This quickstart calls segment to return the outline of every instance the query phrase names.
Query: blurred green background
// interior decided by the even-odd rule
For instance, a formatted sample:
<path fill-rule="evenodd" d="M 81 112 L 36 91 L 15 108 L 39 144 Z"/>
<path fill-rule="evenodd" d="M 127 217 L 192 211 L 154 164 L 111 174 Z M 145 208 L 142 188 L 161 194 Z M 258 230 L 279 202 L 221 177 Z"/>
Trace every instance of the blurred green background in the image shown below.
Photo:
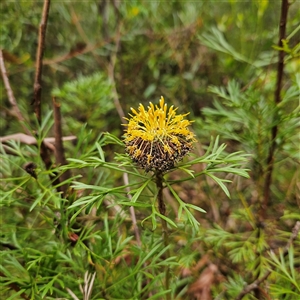
<path fill-rule="evenodd" d="M 299 240 L 289 251 L 289 256 L 277 261 L 269 255 L 269 250 L 284 247 L 288 242 L 294 222 L 299 219 L 299 92 L 300 88 L 299 27 L 300 16 L 299 1 L 290 1 L 286 30 L 284 72 L 280 103 L 276 105 L 274 99 L 277 74 L 279 27 L 282 1 L 145 1 L 126 1 L 91 0 L 85 1 L 51 1 L 46 37 L 42 79 L 42 117 L 45 135 L 53 137 L 52 96 L 61 104 L 63 136 L 75 135 L 78 139 L 77 143 L 65 142 L 66 157 L 85 161 L 99 155 L 99 145 L 104 146 L 106 161 L 113 161 L 115 152 L 123 154 L 123 146 L 101 143 L 101 133 L 108 132 L 122 138 L 124 117 L 129 115 L 130 107 L 137 108 L 139 104 L 157 103 L 162 95 L 168 105 L 178 106 L 178 113 L 190 113 L 188 118 L 195 121 L 192 127 L 198 141 L 193 156 L 202 157 L 213 135 L 227 144 L 226 152 L 242 151 L 250 156 L 244 167 L 249 169 L 250 180 L 222 172 L 217 176 L 233 181 L 228 186 L 231 196 L 229 200 L 221 188 L 205 176 L 177 184 L 174 188 L 183 201 L 202 207 L 208 214 L 194 212 L 201 225 L 198 231 L 186 224 L 186 220 L 177 220 L 177 206 L 169 191 L 165 195 L 169 216 L 179 226 L 171 232 L 171 248 L 176 259 L 172 292 L 179 299 L 235 299 L 246 284 L 255 281 L 270 265 L 275 270 L 263 286 L 267 298 L 259 298 L 257 293 L 249 293 L 244 299 L 283 299 L 295 300 L 300 295 L 299 280 Z M 121 299 L 135 295 L 135 299 L 160 299 L 165 291 L 156 283 L 163 280 L 164 274 L 159 271 L 164 262 L 160 246 L 160 232 L 153 232 L 146 225 L 144 229 L 140 223 L 149 213 L 147 209 L 135 209 L 143 246 L 137 247 L 127 206 L 116 212 L 111 204 L 115 195 L 99 198 L 96 190 L 77 190 L 71 198 L 62 200 L 53 187 L 35 146 L 7 143 L 14 152 L 6 154 L 1 148 L 1 228 L 1 264 L 0 277 L 5 299 L 28 299 L 20 296 L 24 292 L 33 299 L 71 299 L 68 287 L 77 295 L 81 295 L 79 287 L 86 271 L 97 272 L 93 299 Z M 34 133 L 37 129 L 32 102 L 38 32 L 43 6 L 42 1 L 1 1 L 0 43 L 11 87 L 28 128 Z M 83 167 L 74 160 L 69 164 L 74 176 L 81 175 L 80 181 L 98 187 L 110 188 L 124 184 L 122 174 L 107 168 Z M 0 126 L 1 136 L 24 132 L 10 104 L 2 81 L 0 81 L 1 97 Z M 77 214 L 77 207 L 67 210 L 67 206 L 73 201 L 90 196 L 99 201 Z M 40 185 L 24 172 L 21 165 L 30 160 L 38 164 Z M 268 159 L 273 143 L 272 131 L 275 126 L 277 130 L 272 164 L 273 170 L 270 185 L 266 183 L 270 167 Z M 167 175 L 169 180 L 180 180 L 182 173 L 176 171 Z M 266 186 L 271 194 L 267 208 L 263 208 Z M 77 243 L 72 243 L 69 233 L 78 233 L 80 237 Z M 59 206 L 62 217 L 60 227 L 55 223 Z M 195 167 L 197 173 L 207 167 L 204 163 Z M 142 193 L 140 198 L 146 203 L 151 197 Z M 17 284 L 20 293 L 16 295 L 11 284 Z M 139 183 L 139 178 L 131 178 L 130 183 Z M 208 284 L 201 282 L 210 275 Z"/>

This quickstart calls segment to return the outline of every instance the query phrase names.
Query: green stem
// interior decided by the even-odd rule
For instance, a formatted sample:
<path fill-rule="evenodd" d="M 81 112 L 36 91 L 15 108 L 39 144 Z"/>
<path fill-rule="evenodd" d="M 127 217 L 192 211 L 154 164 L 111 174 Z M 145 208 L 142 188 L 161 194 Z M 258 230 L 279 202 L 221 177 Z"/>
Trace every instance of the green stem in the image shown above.
<path fill-rule="evenodd" d="M 160 214 L 165 216 L 166 214 L 166 207 L 163 198 L 163 175 L 161 172 L 157 172 L 159 173 L 156 173 L 156 183 L 158 190 L 158 197 L 157 195 L 158 202 L 158 206 Z M 162 229 L 162 233 L 165 247 L 169 246 L 169 237 L 167 223 L 164 219 L 161 218 Z M 165 289 L 168 290 L 170 289 L 170 270 L 169 266 L 165 266 Z M 170 251 L 168 248 L 165 255 L 167 259 L 168 258 L 170 257 Z M 171 299 L 171 296 L 169 292 L 166 296 L 166 299 L 169 300 Z"/>

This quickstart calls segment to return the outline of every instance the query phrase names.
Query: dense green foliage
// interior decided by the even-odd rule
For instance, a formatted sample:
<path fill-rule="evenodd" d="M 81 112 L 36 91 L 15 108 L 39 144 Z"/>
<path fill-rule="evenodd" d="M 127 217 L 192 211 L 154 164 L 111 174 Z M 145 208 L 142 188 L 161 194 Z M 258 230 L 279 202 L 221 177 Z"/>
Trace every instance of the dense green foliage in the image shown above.
<path fill-rule="evenodd" d="M 24 133 L 24 126 L 37 140 L 36 145 L 13 138 L 0 144 L 1 181 L 0 292 L 0 299 L 237 299 L 245 287 L 266 275 L 257 288 L 245 293 L 243 299 L 277 299 L 294 300 L 300 298 L 300 245 L 298 231 L 292 232 L 296 222 L 300 220 L 299 201 L 299 105 L 300 89 L 298 36 L 300 12 L 295 1 L 290 5 L 283 48 L 278 47 L 281 1 L 275 1 L 121 1 L 53 1 L 50 6 L 42 75 L 42 109 L 41 124 L 37 121 L 32 103 L 34 89 L 35 61 L 38 42 L 38 27 L 41 19 L 43 4 L 38 1 L 8 1 L 1 4 L 1 46 L 11 88 L 26 122 L 19 121 L 1 80 L 1 136 Z M 192 154 L 163 176 L 166 217 L 157 208 L 157 179 L 154 174 L 138 169 L 124 152 L 122 117 L 139 104 L 157 103 L 161 95 L 182 114 L 190 112 L 188 118 L 195 121 L 192 126 L 198 141 Z M 76 142 L 64 141 L 66 165 L 56 162 L 54 153 L 49 154 L 54 165 L 47 169 L 40 154 L 42 139 L 55 135 L 52 96 L 61 106 L 63 136 L 76 136 Z M 285 53 L 283 82 L 280 92 L 281 99 L 277 103 L 274 96 L 278 83 L 278 53 L 282 49 Z M 162 235 L 164 220 L 168 226 L 168 244 Z M 33 171 L 24 165 L 33 162 Z M 67 187 L 67 192 L 61 191 L 60 186 Z M 170 278 L 170 285 L 166 284 L 166 277 Z"/>

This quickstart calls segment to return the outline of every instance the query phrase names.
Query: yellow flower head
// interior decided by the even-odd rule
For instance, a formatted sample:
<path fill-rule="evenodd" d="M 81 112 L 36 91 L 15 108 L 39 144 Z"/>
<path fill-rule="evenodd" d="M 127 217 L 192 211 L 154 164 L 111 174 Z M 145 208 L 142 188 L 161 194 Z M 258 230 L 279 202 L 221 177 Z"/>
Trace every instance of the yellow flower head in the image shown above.
<path fill-rule="evenodd" d="M 129 114 L 131 118 L 125 118 L 129 123 L 124 125 L 128 127 L 125 131 L 124 140 L 127 152 L 136 164 L 148 171 L 158 171 L 163 172 L 174 167 L 175 163 L 181 160 L 192 148 L 192 144 L 196 141 L 193 133 L 187 128 L 192 122 L 183 118 L 189 113 L 182 115 L 176 115 L 176 109 L 172 106 L 168 109 L 167 104 L 164 103 L 164 99 L 162 96 L 158 105 L 154 105 L 150 102 L 147 111 L 141 103 L 138 110 L 131 108 L 133 115 Z"/>

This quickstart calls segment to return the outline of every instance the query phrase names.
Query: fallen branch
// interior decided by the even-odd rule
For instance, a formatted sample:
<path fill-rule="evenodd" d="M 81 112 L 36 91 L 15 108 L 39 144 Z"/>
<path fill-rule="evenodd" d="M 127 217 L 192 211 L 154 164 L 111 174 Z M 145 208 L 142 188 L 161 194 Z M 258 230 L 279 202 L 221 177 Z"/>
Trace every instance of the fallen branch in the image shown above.
<path fill-rule="evenodd" d="M 38 144 L 36 138 L 30 135 L 27 135 L 22 133 L 19 133 L 15 134 L 2 137 L 0 137 L 0 143 L 7 154 L 10 154 L 15 155 L 15 152 L 11 151 L 11 149 L 6 145 L 11 141 L 16 141 L 16 142 L 28 145 L 36 145 Z M 46 147 L 50 150 L 55 153 L 56 150 L 54 145 L 55 143 L 55 138 L 53 137 L 48 137 L 50 138 L 45 138 L 43 142 Z M 76 141 L 78 137 L 74 136 L 67 136 L 62 138 L 63 141 Z"/>

